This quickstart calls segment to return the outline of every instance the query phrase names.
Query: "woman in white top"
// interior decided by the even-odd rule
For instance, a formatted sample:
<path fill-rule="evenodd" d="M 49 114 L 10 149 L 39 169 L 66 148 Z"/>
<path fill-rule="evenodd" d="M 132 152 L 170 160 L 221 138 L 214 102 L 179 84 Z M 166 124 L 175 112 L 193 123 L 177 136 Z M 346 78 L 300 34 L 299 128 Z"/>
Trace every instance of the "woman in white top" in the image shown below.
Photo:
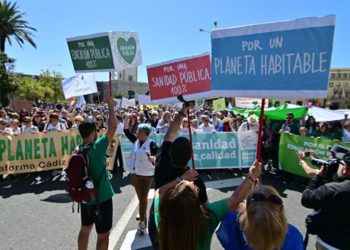
<path fill-rule="evenodd" d="M 66 129 L 65 125 L 59 122 L 59 115 L 56 113 L 51 113 L 49 117 L 49 122 L 46 124 L 43 132 L 60 131 L 65 131 Z"/>
<path fill-rule="evenodd" d="M 189 133 L 188 122 L 188 118 L 183 118 L 180 131 L 180 134 L 187 134 Z"/>
<path fill-rule="evenodd" d="M 17 119 L 12 119 L 11 124 L 11 129 L 14 135 L 15 134 L 21 134 L 21 128 L 19 126 L 19 120 Z"/>
<path fill-rule="evenodd" d="M 170 124 L 172 121 L 171 117 L 171 113 L 169 111 L 165 111 L 162 116 L 161 120 L 158 122 L 157 129 L 158 133 L 163 134 L 164 134 L 168 131 Z"/>

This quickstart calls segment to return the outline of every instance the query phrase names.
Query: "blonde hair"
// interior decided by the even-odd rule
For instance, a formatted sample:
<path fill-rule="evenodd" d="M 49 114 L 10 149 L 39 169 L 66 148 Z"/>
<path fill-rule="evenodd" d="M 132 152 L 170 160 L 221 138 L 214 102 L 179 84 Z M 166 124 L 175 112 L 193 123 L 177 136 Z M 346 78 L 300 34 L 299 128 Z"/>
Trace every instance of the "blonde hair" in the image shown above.
<path fill-rule="evenodd" d="M 278 204 L 272 200 L 282 201 L 276 189 L 271 186 L 260 185 L 259 187 L 252 191 L 248 197 L 246 205 L 240 208 L 244 210 L 239 219 L 248 242 L 250 247 L 256 250 L 266 250 L 281 249 L 285 239 L 288 229 L 288 225 L 282 203 Z M 253 199 L 258 196 L 259 197 L 264 197 L 261 199 Z"/>

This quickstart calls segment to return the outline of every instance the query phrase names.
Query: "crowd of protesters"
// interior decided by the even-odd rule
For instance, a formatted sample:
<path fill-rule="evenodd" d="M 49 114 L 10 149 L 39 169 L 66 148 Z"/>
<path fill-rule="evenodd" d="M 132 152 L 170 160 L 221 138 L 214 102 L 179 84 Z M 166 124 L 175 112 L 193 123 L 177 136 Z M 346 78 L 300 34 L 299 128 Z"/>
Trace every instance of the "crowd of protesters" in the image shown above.
<path fill-rule="evenodd" d="M 95 123 L 98 131 L 105 132 L 107 128 L 108 112 L 106 104 L 89 104 L 80 109 L 74 109 L 66 105 L 41 105 L 30 110 L 23 109 L 16 111 L 8 107 L 0 110 L 0 134 L 16 135 L 23 133 L 31 133 L 57 131 L 77 129 L 80 124 L 85 121 Z M 263 145 L 262 156 L 265 164 L 270 160 L 272 166 L 278 169 L 278 154 L 279 140 L 281 133 L 289 133 L 297 135 L 340 141 L 350 144 L 350 120 L 327 122 L 319 122 L 312 116 L 307 117 L 299 120 L 295 119 L 293 113 L 287 113 L 286 120 L 282 121 L 265 119 L 263 129 Z M 245 131 L 249 130 L 258 131 L 259 127 L 259 118 L 253 115 L 244 116 L 227 110 L 213 111 L 212 106 L 205 106 L 201 108 L 196 107 L 190 111 L 188 116 L 183 119 L 178 133 L 189 133 L 189 128 L 188 123 L 191 122 L 190 126 L 193 133 L 208 133 Z M 148 124 L 152 127 L 150 134 L 166 134 L 172 121 L 178 112 L 179 108 L 168 106 L 160 106 L 152 109 L 142 106 L 123 108 L 115 108 L 118 124 L 117 135 L 124 134 L 124 126 L 126 125 L 130 133 L 135 135 L 139 124 Z M 117 160 L 122 163 L 120 148 L 119 146 Z"/>
<path fill-rule="evenodd" d="M 215 229 L 220 225 L 217 236 L 224 249 L 303 249 L 301 233 L 296 228 L 288 224 L 284 212 L 283 202 L 278 193 L 273 187 L 260 185 L 254 188 L 259 179 L 263 164 L 256 161 L 249 170 L 246 178 L 230 197 L 216 202 L 208 202 L 204 184 L 198 176 L 198 172 L 188 169 L 187 164 L 190 159 L 192 152 L 188 139 L 181 137 L 175 139 L 178 133 L 189 133 L 189 129 L 198 134 L 207 133 L 251 131 L 259 132 L 259 118 L 253 115 L 244 116 L 227 110 L 214 111 L 210 105 L 200 109 L 184 105 L 182 109 L 168 106 L 159 106 L 154 109 L 141 106 L 125 108 L 115 108 L 116 126 L 115 135 L 124 134 L 133 144 L 130 156 L 131 163 L 126 163 L 126 169 L 129 173 L 139 201 L 138 232 L 144 235 L 148 220 L 150 236 L 154 249 L 209 249 Z M 18 112 L 9 108 L 1 108 L 0 113 L 0 133 L 4 135 L 18 135 L 24 133 L 50 132 L 80 129 L 79 125 L 87 122 L 95 124 L 97 132 L 108 133 L 109 112 L 105 104 L 90 104 L 78 109 L 58 104 L 54 106 L 40 106 L 27 110 L 23 109 Z M 307 119 L 295 120 L 293 113 L 287 113 L 285 121 L 276 121 L 264 120 L 263 129 L 263 160 L 271 160 L 275 162 L 279 138 L 282 133 L 341 141 L 350 144 L 350 120 L 331 122 L 319 122 L 310 115 Z M 149 216 L 147 221 L 147 197 L 154 178 L 156 189 Z M 148 137 L 152 134 L 165 134 L 163 145 L 157 145 Z M 117 151 L 116 166 L 122 167 L 122 161 L 120 146 Z"/>

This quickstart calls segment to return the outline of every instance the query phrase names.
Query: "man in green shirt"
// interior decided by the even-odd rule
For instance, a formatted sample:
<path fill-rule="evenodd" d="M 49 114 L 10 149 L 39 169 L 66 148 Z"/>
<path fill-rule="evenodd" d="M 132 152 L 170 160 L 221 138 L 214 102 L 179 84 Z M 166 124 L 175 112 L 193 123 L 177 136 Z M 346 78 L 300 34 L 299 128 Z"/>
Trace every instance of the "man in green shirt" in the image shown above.
<path fill-rule="evenodd" d="M 93 180 L 94 185 L 97 187 L 98 193 L 96 201 L 84 203 L 81 204 L 81 227 L 78 238 L 78 246 L 79 250 L 86 250 L 88 247 L 89 236 L 93 226 L 95 224 L 97 234 L 98 234 L 96 249 L 100 250 L 104 249 L 108 249 L 109 239 L 109 232 L 112 227 L 113 208 L 112 203 L 112 197 L 114 193 L 112 186 L 109 180 L 108 170 L 106 168 L 106 152 L 110 142 L 112 142 L 117 127 L 117 123 L 114 108 L 114 100 L 111 96 L 108 100 L 109 116 L 109 120 L 107 132 L 99 138 L 97 140 L 97 132 L 96 125 L 92 123 L 84 123 L 79 126 L 79 131 L 83 139 L 83 143 L 78 147 L 81 149 L 89 147 L 87 154 L 89 162 L 88 167 L 89 174 Z"/>

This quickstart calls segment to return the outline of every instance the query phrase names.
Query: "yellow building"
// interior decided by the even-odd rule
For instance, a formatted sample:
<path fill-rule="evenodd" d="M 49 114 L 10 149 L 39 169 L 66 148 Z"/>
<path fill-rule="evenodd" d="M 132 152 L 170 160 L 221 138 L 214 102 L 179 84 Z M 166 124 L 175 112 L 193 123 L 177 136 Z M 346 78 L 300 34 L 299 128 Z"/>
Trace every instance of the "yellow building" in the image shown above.
<path fill-rule="evenodd" d="M 331 69 L 330 72 L 330 78 L 329 83 L 327 100 L 327 104 L 332 106 L 332 108 L 350 108 L 350 68 L 339 68 L 337 69 Z"/>

